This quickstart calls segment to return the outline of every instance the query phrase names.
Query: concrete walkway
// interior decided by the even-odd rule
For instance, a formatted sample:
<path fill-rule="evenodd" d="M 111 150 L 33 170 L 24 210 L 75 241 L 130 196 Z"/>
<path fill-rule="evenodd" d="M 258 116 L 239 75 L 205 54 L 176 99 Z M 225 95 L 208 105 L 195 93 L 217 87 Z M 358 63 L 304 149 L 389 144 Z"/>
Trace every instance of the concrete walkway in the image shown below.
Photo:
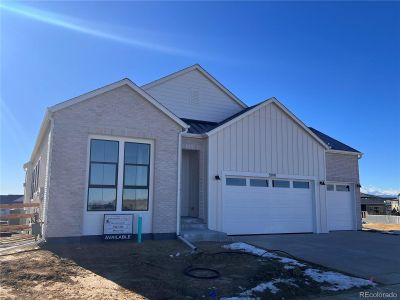
<path fill-rule="evenodd" d="M 244 242 L 267 249 L 276 249 L 283 250 L 303 260 L 318 264 L 330 268 L 364 278 L 371 279 L 376 282 L 386 284 L 400 284 L 400 236 L 385 234 L 374 232 L 350 231 L 343 231 L 341 232 L 332 232 L 328 234 L 295 234 L 271 235 L 235 236 L 234 240 Z"/>

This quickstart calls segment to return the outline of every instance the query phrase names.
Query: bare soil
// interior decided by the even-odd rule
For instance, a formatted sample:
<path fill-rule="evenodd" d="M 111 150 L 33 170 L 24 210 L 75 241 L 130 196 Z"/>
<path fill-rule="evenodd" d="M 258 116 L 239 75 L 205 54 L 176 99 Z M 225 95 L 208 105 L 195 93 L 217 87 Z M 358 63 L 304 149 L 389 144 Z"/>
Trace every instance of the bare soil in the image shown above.
<path fill-rule="evenodd" d="M 378 224 L 371 223 L 367 224 L 363 224 L 363 229 L 373 230 L 386 231 L 400 231 L 400 224 Z"/>
<path fill-rule="evenodd" d="M 1 270 L 0 275 L 0 299 L 216 299 L 235 296 L 264 282 L 277 278 L 291 278 L 296 280 L 297 287 L 276 285 L 282 289 L 276 294 L 266 291 L 257 295 L 262 299 L 283 299 L 315 296 L 323 293 L 317 283 L 305 279 L 299 269 L 286 270 L 280 261 L 241 254 L 214 254 L 223 250 L 220 243 L 198 243 L 201 254 L 193 254 L 189 248 L 178 240 L 172 241 L 146 241 L 140 244 L 129 241 L 96 242 L 71 245 L 46 245 L 40 248 L 26 248 L 22 251 L 0 255 Z M 183 271 L 189 265 L 212 268 L 218 270 L 222 276 L 211 280 L 197 279 L 186 276 Z"/>

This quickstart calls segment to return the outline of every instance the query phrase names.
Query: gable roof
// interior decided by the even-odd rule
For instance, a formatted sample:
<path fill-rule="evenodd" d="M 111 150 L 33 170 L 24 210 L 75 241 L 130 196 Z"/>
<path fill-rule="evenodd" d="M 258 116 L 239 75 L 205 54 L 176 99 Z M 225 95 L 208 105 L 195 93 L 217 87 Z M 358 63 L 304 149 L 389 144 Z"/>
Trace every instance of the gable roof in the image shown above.
<path fill-rule="evenodd" d="M 315 129 L 311 127 L 309 127 L 311 131 L 312 131 L 319 137 L 328 145 L 330 149 L 335 150 L 341 151 L 352 152 L 361 153 L 361 152 L 337 140 Z"/>
<path fill-rule="evenodd" d="M 102 87 L 76 97 L 70 99 L 47 108 L 45 115 L 40 127 L 38 136 L 35 143 L 34 148 L 31 155 L 30 162 L 36 154 L 39 148 L 40 144 L 43 139 L 52 117 L 52 113 L 63 109 L 70 106 L 84 101 L 101 94 L 122 86 L 127 85 L 142 96 L 148 101 L 182 127 L 182 128 L 186 129 L 190 126 L 183 121 L 164 106 L 143 90 L 128 78 L 125 78 L 121 80 Z M 23 165 L 26 169 L 28 162 Z"/>
<path fill-rule="evenodd" d="M 183 75 L 192 71 L 195 70 L 199 71 L 202 75 L 212 82 L 215 85 L 223 92 L 231 98 L 231 99 L 242 107 L 247 109 L 247 105 L 231 92 L 217 80 L 210 74 L 198 64 L 196 64 L 165 76 L 159 79 L 150 82 L 146 84 L 141 86 L 142 89 L 145 90 L 149 89 L 155 86 L 170 80 L 179 76 Z"/>
<path fill-rule="evenodd" d="M 248 107 L 237 113 L 220 122 L 211 122 L 199 120 L 185 119 L 181 119 L 190 126 L 187 133 L 196 134 L 209 134 L 211 131 L 216 130 L 221 126 L 231 121 L 232 120 L 236 121 L 235 119 L 250 111 L 266 102 L 270 100 L 275 103 L 280 103 L 276 98 L 272 98 L 252 106 Z M 326 148 L 330 150 L 335 150 L 339 151 L 352 152 L 356 153 L 361 154 L 361 152 L 333 138 L 311 127 L 305 127 L 315 135 L 322 141 Z"/>
<path fill-rule="evenodd" d="M 169 110 L 164 106 L 143 90 L 128 78 L 124 78 L 124 79 L 102 87 L 92 91 L 66 101 L 60 103 L 50 107 L 47 109 L 51 112 L 55 112 L 70 106 L 92 98 L 96 96 L 112 90 L 119 87 L 126 85 L 135 91 L 148 101 L 165 114 L 177 123 L 184 128 L 188 128 L 189 126 Z"/>
<path fill-rule="evenodd" d="M 259 109 L 273 103 L 285 112 L 289 117 L 309 134 L 326 149 L 329 149 L 325 142 L 321 139 L 312 131 L 299 119 L 274 97 L 272 97 L 255 105 L 244 110 L 230 117 L 219 123 L 217 127 L 206 133 L 209 136 L 236 122 L 241 119 L 249 115 Z"/>

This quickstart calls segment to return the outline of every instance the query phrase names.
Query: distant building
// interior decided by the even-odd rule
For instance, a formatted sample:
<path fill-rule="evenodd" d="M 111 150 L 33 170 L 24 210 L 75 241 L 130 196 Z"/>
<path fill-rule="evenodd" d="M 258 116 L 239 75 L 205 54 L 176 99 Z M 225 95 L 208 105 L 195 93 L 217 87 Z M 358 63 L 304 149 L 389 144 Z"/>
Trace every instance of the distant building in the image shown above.
<path fill-rule="evenodd" d="M 15 225 L 19 224 L 19 219 L 13 219 L 9 220 L 1 219 L 1 215 L 4 215 L 16 213 L 20 213 L 21 209 L 0 208 L 0 223 L 2 224 Z M 24 195 L 0 195 L 0 204 L 6 204 L 23 203 L 24 197 Z"/>
<path fill-rule="evenodd" d="M 399 197 L 386 197 L 382 196 L 372 195 L 361 193 L 361 211 L 369 214 L 370 215 L 390 215 L 394 209 L 399 211 Z"/>

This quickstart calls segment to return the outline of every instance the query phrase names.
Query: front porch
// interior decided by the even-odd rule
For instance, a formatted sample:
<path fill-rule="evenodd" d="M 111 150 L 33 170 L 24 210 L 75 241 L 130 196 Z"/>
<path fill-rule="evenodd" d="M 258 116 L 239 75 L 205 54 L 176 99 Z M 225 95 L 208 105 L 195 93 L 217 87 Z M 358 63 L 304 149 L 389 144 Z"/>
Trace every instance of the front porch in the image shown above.
<path fill-rule="evenodd" d="M 202 220 L 198 218 L 190 217 L 181 217 L 181 236 L 186 239 L 190 241 L 226 241 L 231 240 L 225 233 L 208 229 L 206 223 Z"/>
<path fill-rule="evenodd" d="M 192 241 L 226 241 L 228 236 L 224 233 L 215 231 L 208 229 L 207 219 L 206 166 L 206 153 L 205 140 L 200 139 L 184 138 L 182 145 L 181 178 L 180 229 L 180 235 L 186 239 Z"/>

